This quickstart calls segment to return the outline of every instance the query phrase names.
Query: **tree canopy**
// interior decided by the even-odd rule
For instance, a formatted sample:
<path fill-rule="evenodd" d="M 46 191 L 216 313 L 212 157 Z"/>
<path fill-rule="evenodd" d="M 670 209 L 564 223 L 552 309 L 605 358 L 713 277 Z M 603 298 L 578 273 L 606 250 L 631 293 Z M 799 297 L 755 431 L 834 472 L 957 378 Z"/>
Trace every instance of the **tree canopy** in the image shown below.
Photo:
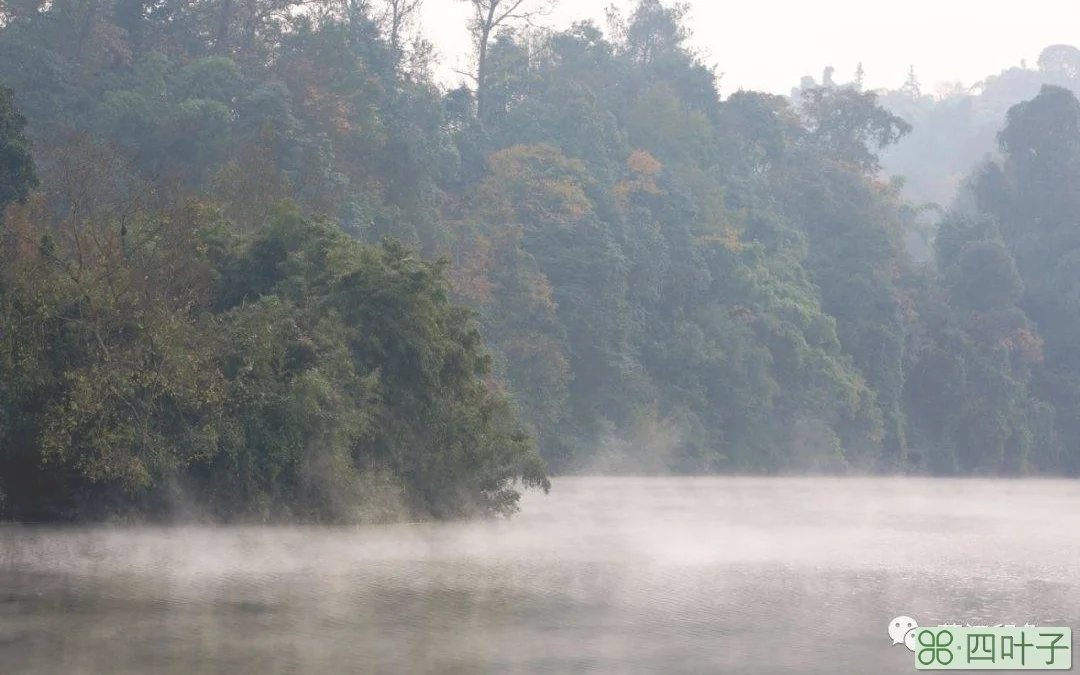
<path fill-rule="evenodd" d="M 852 85 L 807 78 L 791 98 L 743 91 L 721 96 L 719 75 L 689 46 L 685 5 L 643 0 L 604 29 L 590 22 L 542 32 L 521 21 L 544 3 L 472 1 L 478 66 L 469 85 L 445 92 L 433 82 L 430 49 L 408 30 L 417 2 L 70 1 L 3 5 L 0 69 L 10 90 L 0 91 L 0 205 L 5 207 L 0 265 L 0 517 L 33 520 L 126 518 L 345 521 L 513 513 L 522 487 L 549 488 L 548 472 L 786 473 L 790 472 L 1077 473 L 1080 469 L 1080 354 L 1076 353 L 1080 143 L 1074 49 L 1050 47 L 1038 67 L 1058 83 L 1029 92 L 1027 79 L 995 99 L 1010 74 L 986 83 L 981 94 L 935 100 L 922 92 L 915 72 L 898 92 L 865 91 L 861 66 Z M 982 154 L 933 155 L 931 138 L 976 116 L 999 131 L 999 156 L 979 164 Z M 930 209 L 898 174 L 918 163 L 903 154 L 918 146 L 936 190 L 944 179 L 962 198 Z M 916 251 L 911 233 L 924 225 L 934 215 L 934 242 Z"/>

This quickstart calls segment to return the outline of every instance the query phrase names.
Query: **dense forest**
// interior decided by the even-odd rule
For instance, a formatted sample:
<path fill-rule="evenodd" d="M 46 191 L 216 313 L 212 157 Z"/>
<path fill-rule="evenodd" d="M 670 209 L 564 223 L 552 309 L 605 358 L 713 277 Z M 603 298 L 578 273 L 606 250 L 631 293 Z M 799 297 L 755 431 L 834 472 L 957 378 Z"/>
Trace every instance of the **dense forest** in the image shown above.
<path fill-rule="evenodd" d="M 1071 90 L 1080 80 L 1080 51 L 1056 45 L 1033 70 L 1006 73 L 975 91 L 924 97 L 915 78 L 893 93 L 808 78 L 788 97 L 743 91 L 720 96 L 718 75 L 689 47 L 685 5 L 643 0 L 602 27 L 585 22 L 557 32 L 529 28 L 530 1 L 472 0 L 476 60 L 468 85 L 447 91 L 434 83 L 432 46 L 412 29 L 418 0 L 8 0 L 0 6 L 0 207 L 0 520 L 176 519 L 345 522 L 513 513 L 523 488 L 550 488 L 549 472 L 739 473 L 854 472 L 1003 475 L 1080 474 L 1080 105 Z M 912 232 L 931 233 L 914 251 Z"/>

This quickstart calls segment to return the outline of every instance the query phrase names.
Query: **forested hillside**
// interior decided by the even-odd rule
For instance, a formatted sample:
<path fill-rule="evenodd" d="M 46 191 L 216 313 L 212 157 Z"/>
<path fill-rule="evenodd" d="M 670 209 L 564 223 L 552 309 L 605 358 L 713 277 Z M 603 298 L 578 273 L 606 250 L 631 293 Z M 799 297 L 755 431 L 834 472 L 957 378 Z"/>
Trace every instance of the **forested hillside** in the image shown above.
<path fill-rule="evenodd" d="M 1044 84 L 1056 85 L 1080 94 L 1080 49 L 1072 45 L 1058 44 L 1046 47 L 1033 65 L 1025 62 L 966 86 L 959 83 L 934 88 L 921 84 L 917 73 L 913 68 L 906 82 L 898 88 L 878 92 L 882 105 L 913 125 L 913 131 L 905 140 L 882 153 L 882 164 L 887 172 L 905 177 L 907 195 L 916 202 L 934 202 L 943 207 L 949 207 L 975 164 L 998 152 L 997 135 L 1005 123 L 1008 110 L 1017 104 L 1035 97 Z M 857 86 L 858 76 L 851 82 L 841 86 Z"/>
<path fill-rule="evenodd" d="M 921 213 L 881 171 L 881 153 L 902 144 L 912 125 L 859 87 L 806 86 L 795 99 L 744 91 L 721 97 L 717 77 L 688 47 L 684 8 L 646 0 L 605 28 L 583 23 L 559 32 L 530 31 L 496 0 L 474 0 L 478 63 L 471 86 L 443 92 L 432 82 L 430 47 L 408 30 L 417 2 L 333 0 L 60 0 L 4 4 L 0 72 L 10 90 L 0 122 L 0 197 L 5 203 L 0 295 L 0 514 L 23 519 L 103 518 L 112 514 L 253 519 L 345 520 L 512 512 L 519 485 L 545 487 L 550 472 L 790 472 L 1069 473 L 1080 471 L 1080 274 L 1070 266 L 1080 259 L 1080 106 L 1066 89 L 1048 88 L 1010 112 L 1001 136 L 1001 161 L 972 169 L 970 200 L 942 223 L 930 264 L 911 259 L 903 239 Z"/>

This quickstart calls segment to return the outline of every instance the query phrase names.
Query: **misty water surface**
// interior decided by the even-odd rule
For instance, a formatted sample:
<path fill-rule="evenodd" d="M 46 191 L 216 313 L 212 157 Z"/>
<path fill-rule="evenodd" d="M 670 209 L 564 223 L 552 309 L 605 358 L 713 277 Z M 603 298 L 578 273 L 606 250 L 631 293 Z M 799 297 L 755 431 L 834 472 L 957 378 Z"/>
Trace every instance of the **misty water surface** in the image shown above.
<path fill-rule="evenodd" d="M 890 644 L 885 625 L 894 615 L 909 614 L 922 623 L 1080 625 L 1080 486 L 1072 482 L 949 481 L 880 479 L 627 479 L 559 479 L 549 496 L 527 494 L 521 514 L 511 522 L 334 529 L 228 528 L 48 530 L 0 528 L 0 672 L 16 674 L 137 673 L 199 674 L 344 673 L 402 674 L 531 673 L 915 673 L 913 654 Z"/>

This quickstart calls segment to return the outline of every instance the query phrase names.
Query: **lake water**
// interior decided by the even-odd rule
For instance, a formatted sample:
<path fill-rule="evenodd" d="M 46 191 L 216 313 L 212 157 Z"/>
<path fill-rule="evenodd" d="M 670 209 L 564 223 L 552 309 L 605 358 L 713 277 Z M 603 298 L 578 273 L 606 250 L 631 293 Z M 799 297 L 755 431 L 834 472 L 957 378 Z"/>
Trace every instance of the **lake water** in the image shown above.
<path fill-rule="evenodd" d="M 527 493 L 521 514 L 508 522 L 358 528 L 0 529 L 0 674 L 213 674 L 358 673 L 410 675 L 517 674 L 914 673 L 915 655 L 890 641 L 886 624 L 897 615 L 913 616 L 922 626 L 949 623 L 1080 626 L 1080 483 L 1063 481 L 957 481 L 902 479 L 573 478 L 557 480 L 550 495 Z"/>

